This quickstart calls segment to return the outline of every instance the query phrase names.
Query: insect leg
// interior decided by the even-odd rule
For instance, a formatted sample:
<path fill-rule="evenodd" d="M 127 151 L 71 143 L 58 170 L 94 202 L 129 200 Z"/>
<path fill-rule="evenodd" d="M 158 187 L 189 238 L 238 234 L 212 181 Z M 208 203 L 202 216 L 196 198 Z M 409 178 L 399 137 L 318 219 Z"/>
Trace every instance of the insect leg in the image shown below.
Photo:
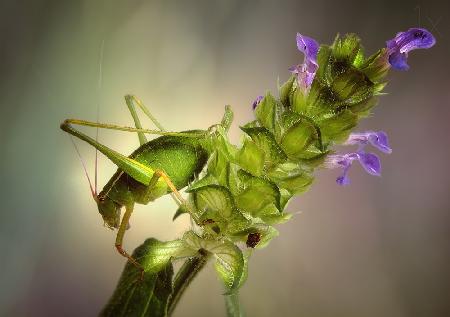
<path fill-rule="evenodd" d="M 128 106 L 129 103 L 129 107 L 131 107 L 135 108 L 134 104 L 136 104 L 144 113 L 153 123 L 159 130 L 164 131 L 165 131 L 164 127 L 160 124 L 158 120 L 154 117 L 148 109 L 142 102 L 142 101 L 135 96 L 133 95 L 126 95 L 125 98 Z M 130 110 L 130 112 L 133 112 L 133 110 Z M 135 109 L 134 111 L 136 114 Z"/>
<path fill-rule="evenodd" d="M 132 213 L 133 211 L 133 205 L 129 206 L 126 206 L 126 210 L 124 214 L 120 225 L 116 236 L 115 246 L 118 252 L 123 256 L 127 258 L 129 262 L 133 264 L 138 269 L 141 271 L 141 279 L 143 278 L 144 270 L 144 268 L 128 253 L 124 250 L 122 246 L 125 233 L 128 224 Z"/>
<path fill-rule="evenodd" d="M 126 95 L 125 98 L 126 103 L 129 110 L 134 121 L 135 125 L 136 128 L 141 129 L 142 129 L 142 126 L 138 115 L 137 114 L 134 104 L 131 98 L 130 99 L 130 95 Z M 141 145 L 147 143 L 148 141 L 144 133 L 142 132 L 137 132 L 140 144 Z"/>
<path fill-rule="evenodd" d="M 207 135 L 208 133 L 207 131 L 189 132 L 171 132 L 158 130 L 135 128 L 117 125 L 94 122 L 84 120 L 74 119 L 66 119 L 61 125 L 61 129 L 67 132 L 68 126 L 72 129 L 71 125 L 73 124 L 91 127 L 97 127 L 105 129 L 109 129 L 121 131 L 132 132 L 141 132 L 147 134 L 163 135 L 174 136 L 179 136 L 193 138 L 197 138 L 202 137 Z"/>
<path fill-rule="evenodd" d="M 182 196 L 173 183 L 170 178 L 164 171 L 160 170 L 155 170 L 155 172 L 149 186 L 154 186 L 161 177 L 167 185 L 171 190 L 173 195 L 171 195 L 175 202 L 179 205 L 184 205 L 188 210 L 194 221 L 198 223 L 198 220 L 189 203 Z"/>

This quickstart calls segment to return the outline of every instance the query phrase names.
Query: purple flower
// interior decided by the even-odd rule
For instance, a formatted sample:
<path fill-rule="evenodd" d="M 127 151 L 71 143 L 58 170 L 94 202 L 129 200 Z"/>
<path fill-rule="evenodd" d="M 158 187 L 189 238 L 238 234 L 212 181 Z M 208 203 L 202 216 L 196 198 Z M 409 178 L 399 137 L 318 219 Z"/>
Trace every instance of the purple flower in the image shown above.
<path fill-rule="evenodd" d="M 432 47 L 436 41 L 432 34 L 425 29 L 421 28 L 411 28 L 407 31 L 398 33 L 395 38 L 386 42 L 389 58 L 389 62 L 393 68 L 400 70 L 408 70 L 409 68 L 407 62 L 408 52 L 415 49 L 424 49 Z"/>
<path fill-rule="evenodd" d="M 342 174 L 335 181 L 340 185 L 346 185 L 350 184 L 350 180 L 348 176 L 348 173 L 353 161 L 358 160 L 361 165 L 365 170 L 368 173 L 372 175 L 379 176 L 381 175 L 381 165 L 378 156 L 372 153 L 366 153 L 362 151 L 344 154 L 329 155 L 325 161 L 325 166 L 328 168 L 336 168 L 338 167 L 343 169 Z"/>
<path fill-rule="evenodd" d="M 255 109 L 259 104 L 264 97 L 261 95 L 257 97 L 256 98 L 253 103 L 252 106 L 253 110 L 255 110 Z"/>
<path fill-rule="evenodd" d="M 392 150 L 389 145 L 388 140 L 387 134 L 385 132 L 381 131 L 376 132 L 372 131 L 366 131 L 368 132 L 355 133 L 351 133 L 344 145 L 353 145 L 357 144 L 360 145 L 360 150 L 364 149 L 364 146 L 370 143 L 373 146 L 385 153 L 390 154 Z"/>
<path fill-rule="evenodd" d="M 302 35 L 298 33 L 296 39 L 298 48 L 304 55 L 304 59 L 303 63 L 289 68 L 292 73 L 297 74 L 298 80 L 302 85 L 306 88 L 310 86 L 314 78 L 316 72 L 318 68 L 317 57 L 319 46 L 318 42 L 311 38 Z"/>
<path fill-rule="evenodd" d="M 334 168 L 339 167 L 343 169 L 342 175 L 337 178 L 336 181 L 339 185 L 348 185 L 350 182 L 348 175 L 349 170 L 353 161 L 357 159 L 367 173 L 377 176 L 381 176 L 381 165 L 378 156 L 372 153 L 367 153 L 363 150 L 368 143 L 385 153 L 390 154 L 392 150 L 389 145 L 387 134 L 382 131 L 375 132 L 373 131 L 366 131 L 368 132 L 351 133 L 344 145 L 359 145 L 359 149 L 355 152 L 344 154 L 329 155 L 325 160 L 325 167 L 330 168 Z"/>

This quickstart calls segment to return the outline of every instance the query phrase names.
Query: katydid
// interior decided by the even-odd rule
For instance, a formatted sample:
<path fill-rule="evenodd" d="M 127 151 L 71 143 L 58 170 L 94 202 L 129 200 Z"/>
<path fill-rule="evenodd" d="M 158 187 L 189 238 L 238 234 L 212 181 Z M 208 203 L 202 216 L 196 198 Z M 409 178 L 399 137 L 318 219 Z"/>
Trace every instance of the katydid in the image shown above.
<path fill-rule="evenodd" d="M 119 168 L 100 192 L 92 190 L 92 194 L 95 201 L 106 225 L 113 229 L 118 229 L 115 244 L 117 251 L 143 272 L 141 265 L 127 252 L 122 247 L 125 233 L 135 204 L 147 204 L 164 195 L 172 193 L 175 201 L 189 211 L 189 207 L 179 192 L 198 176 L 206 164 L 210 153 L 208 145 L 214 135 L 215 127 L 220 126 L 227 131 L 231 123 L 232 113 L 228 108 L 222 123 L 214 126 L 207 130 L 197 130 L 181 132 L 166 132 L 141 101 L 134 96 L 128 95 L 124 97 L 135 124 L 135 128 L 86 121 L 74 119 L 67 119 L 60 126 L 62 130 L 90 144 L 107 157 Z M 138 134 L 140 145 L 132 154 L 127 157 L 109 148 L 74 128 L 74 124 L 78 125 L 133 132 Z M 136 104 L 143 111 L 158 128 L 158 130 L 143 129 L 135 108 Z M 153 140 L 147 142 L 146 134 L 161 135 Z M 125 207 L 125 213 L 120 221 L 122 207 Z"/>

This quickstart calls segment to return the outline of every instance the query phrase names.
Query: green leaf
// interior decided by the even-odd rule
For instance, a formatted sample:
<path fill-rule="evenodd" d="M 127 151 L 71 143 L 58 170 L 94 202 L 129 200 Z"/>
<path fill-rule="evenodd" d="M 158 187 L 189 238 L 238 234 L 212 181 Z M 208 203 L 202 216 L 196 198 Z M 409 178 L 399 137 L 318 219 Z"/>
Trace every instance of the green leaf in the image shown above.
<path fill-rule="evenodd" d="M 230 106 L 226 104 L 225 108 L 225 112 L 221 122 L 221 125 L 227 133 L 232 123 L 234 115 Z"/>
<path fill-rule="evenodd" d="M 296 88 L 292 94 L 291 95 L 290 102 L 292 106 L 291 106 L 293 111 L 299 114 L 308 114 L 309 109 L 309 105 L 307 102 L 307 96 L 306 92 L 299 88 Z"/>
<path fill-rule="evenodd" d="M 233 233 L 233 237 L 241 241 L 246 241 L 249 234 L 259 233 L 260 237 L 259 241 L 254 248 L 260 249 L 266 247 L 271 240 L 275 237 L 279 235 L 279 231 L 270 225 L 263 223 L 259 221 L 252 222 L 252 225 L 238 232 Z"/>
<path fill-rule="evenodd" d="M 243 256 L 241 250 L 237 246 L 230 242 L 226 242 L 221 245 L 216 247 L 212 252 L 215 254 L 216 258 L 215 268 L 218 275 L 222 281 L 226 286 L 229 290 L 229 293 L 232 293 L 240 287 L 240 282 L 243 275 L 244 269 L 244 261 Z"/>
<path fill-rule="evenodd" d="M 300 193 L 305 191 L 309 187 L 313 180 L 312 175 L 300 169 L 298 165 L 290 163 L 285 163 L 278 166 L 268 174 L 269 179 L 277 185 L 280 189 L 284 189 L 288 191 L 292 195 Z"/>
<path fill-rule="evenodd" d="M 358 120 L 358 116 L 349 110 L 344 110 L 338 114 L 321 121 L 318 124 L 320 128 L 324 142 L 334 141 L 335 142 L 342 142 L 346 140 L 348 136 L 351 131 L 357 124 Z"/>
<path fill-rule="evenodd" d="M 291 106 L 290 105 L 290 96 L 292 93 L 295 86 L 294 84 L 296 79 L 296 76 L 292 76 L 280 87 L 279 88 L 279 98 L 281 103 L 287 107 Z"/>
<path fill-rule="evenodd" d="M 378 99 L 377 97 L 374 97 L 364 100 L 359 103 L 353 105 L 349 108 L 353 113 L 357 114 L 359 118 L 366 117 L 370 114 L 370 110 L 378 103 Z"/>
<path fill-rule="evenodd" d="M 100 314 L 100 316 L 144 316 L 153 317 L 166 316 L 168 301 L 172 292 L 172 283 L 173 269 L 170 261 L 172 257 L 189 256 L 195 254 L 196 251 L 192 249 L 182 240 L 178 240 L 167 242 L 161 242 L 152 238 L 146 240 L 142 245 L 135 249 L 132 256 L 145 268 L 144 281 L 140 280 L 141 272 L 132 264 L 128 262 L 120 278 L 117 286 L 111 298 Z"/>
<path fill-rule="evenodd" d="M 242 147 L 236 155 L 236 160 L 239 165 L 244 169 L 252 174 L 256 176 L 260 176 L 262 174 L 264 166 L 264 152 L 252 141 L 246 138 Z"/>
<path fill-rule="evenodd" d="M 172 221 L 174 221 L 180 216 L 183 214 L 188 213 L 188 211 L 184 205 L 181 205 L 176 211 L 172 219 Z"/>
<path fill-rule="evenodd" d="M 314 81 L 315 82 L 323 81 L 325 83 L 331 83 L 329 66 L 331 54 L 331 49 L 329 46 L 325 45 L 321 45 L 318 54 L 317 59 L 319 67 L 316 73 L 316 75 Z"/>
<path fill-rule="evenodd" d="M 285 161 L 287 158 L 286 154 L 282 150 L 277 143 L 272 133 L 271 133 L 266 129 L 261 127 L 251 128 L 245 128 L 241 127 L 241 130 L 243 130 L 265 154 L 265 166 L 269 169 L 273 166 Z"/>
<path fill-rule="evenodd" d="M 356 65 L 360 65 L 363 60 L 363 54 L 362 49 L 360 43 L 360 39 L 354 34 L 348 34 L 341 38 L 337 37 L 332 47 L 332 57 L 337 61 L 346 65 L 346 67 Z"/>
<path fill-rule="evenodd" d="M 300 119 L 294 124 L 283 134 L 281 142 L 281 146 L 283 150 L 289 158 L 297 159 L 301 158 L 304 150 L 310 145 L 314 142 L 318 140 L 319 137 L 317 132 L 315 126 L 305 119 Z"/>
<path fill-rule="evenodd" d="M 275 228 L 271 226 L 268 226 L 261 230 L 261 239 L 260 241 L 255 248 L 260 249 L 261 249 L 267 246 L 271 240 L 279 235 L 279 232 Z"/>
<path fill-rule="evenodd" d="M 208 166 L 207 170 L 209 174 L 213 175 L 217 181 L 217 183 L 223 186 L 227 186 L 228 182 L 228 174 L 229 164 L 230 160 L 227 157 L 221 150 L 216 150 L 212 155 L 208 162 Z"/>
<path fill-rule="evenodd" d="M 367 77 L 373 82 L 376 83 L 383 79 L 387 74 L 390 68 L 390 63 L 388 62 L 388 58 L 387 49 L 383 48 L 365 60 L 359 67 L 360 70 L 364 72 Z"/>
<path fill-rule="evenodd" d="M 208 161 L 208 173 L 214 176 L 219 184 L 223 186 L 228 186 L 228 173 L 229 163 L 234 161 L 237 149 L 228 141 L 227 136 L 224 132 L 218 129 L 216 136 L 212 138 L 212 147 L 215 149 Z"/>
<path fill-rule="evenodd" d="M 306 115 L 316 120 L 321 118 L 324 116 L 334 111 L 332 110 L 342 103 L 328 84 L 322 81 L 314 80 L 310 88 L 310 90 L 307 96 L 307 111 Z"/>
<path fill-rule="evenodd" d="M 280 194 L 277 186 L 273 183 L 267 180 L 261 178 L 255 177 L 248 173 L 242 170 L 239 170 L 238 175 L 242 183 L 242 191 L 235 198 L 237 207 L 244 212 L 248 213 L 255 217 L 267 206 L 273 203 L 280 210 Z"/>
<path fill-rule="evenodd" d="M 332 83 L 331 88 L 336 96 L 341 102 L 335 103 L 334 108 L 339 105 L 350 106 L 361 102 L 368 99 L 373 95 L 373 91 L 374 85 L 364 73 L 359 71 L 355 69 L 349 69 L 335 77 L 334 81 Z"/>
<path fill-rule="evenodd" d="M 184 235 L 183 239 L 193 248 L 201 249 L 202 248 L 213 254 L 216 260 L 215 265 L 216 273 L 217 271 L 219 277 L 225 285 L 230 293 L 232 293 L 238 289 L 241 285 L 241 280 L 244 274 L 245 263 L 244 262 L 244 257 L 241 250 L 234 244 L 228 240 L 210 240 L 201 238 L 193 232 L 189 231 Z"/>
<path fill-rule="evenodd" d="M 216 179 L 213 175 L 208 173 L 209 174 L 207 174 L 200 178 L 195 181 L 190 185 L 189 186 L 186 191 L 188 192 L 195 191 L 196 189 L 210 185 L 218 185 L 218 183 Z"/>
<path fill-rule="evenodd" d="M 266 128 L 271 131 L 274 131 L 275 123 L 276 119 L 275 116 L 277 109 L 279 106 L 275 98 L 268 92 L 263 99 L 259 103 L 254 112 L 256 117 L 262 126 Z"/>
<path fill-rule="evenodd" d="M 200 220 L 206 216 L 214 220 L 218 220 L 217 216 L 221 218 L 228 218 L 232 216 L 234 207 L 235 205 L 233 197 L 227 188 L 222 186 L 216 185 L 208 185 L 200 188 L 190 189 L 189 192 L 193 194 L 196 208 L 199 213 Z"/>
<path fill-rule="evenodd" d="M 292 218 L 292 214 L 290 213 L 281 213 L 277 214 L 274 214 L 262 216 L 261 218 L 265 223 L 269 225 L 273 225 L 282 224 L 288 221 Z"/>

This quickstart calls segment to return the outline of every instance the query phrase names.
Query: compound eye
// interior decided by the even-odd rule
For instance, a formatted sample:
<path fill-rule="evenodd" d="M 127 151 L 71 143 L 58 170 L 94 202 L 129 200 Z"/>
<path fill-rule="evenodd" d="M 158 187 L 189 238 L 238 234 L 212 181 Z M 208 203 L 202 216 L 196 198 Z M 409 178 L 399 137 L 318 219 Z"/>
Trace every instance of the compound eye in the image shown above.
<path fill-rule="evenodd" d="M 98 200 L 101 202 L 105 201 L 105 196 L 101 195 L 98 195 Z"/>

